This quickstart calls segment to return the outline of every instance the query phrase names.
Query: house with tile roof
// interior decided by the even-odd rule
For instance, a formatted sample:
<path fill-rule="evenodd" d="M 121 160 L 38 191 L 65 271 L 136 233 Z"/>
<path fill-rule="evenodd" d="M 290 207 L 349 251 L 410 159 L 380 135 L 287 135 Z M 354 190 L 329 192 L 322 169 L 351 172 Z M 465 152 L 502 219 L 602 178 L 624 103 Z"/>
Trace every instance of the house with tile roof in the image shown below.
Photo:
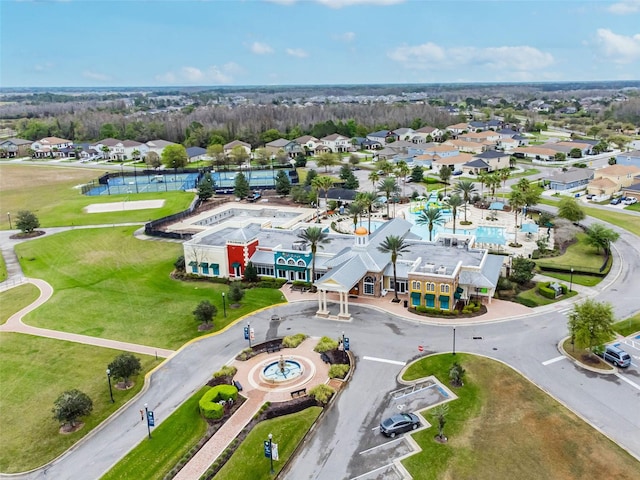
<path fill-rule="evenodd" d="M 468 123 L 464 122 L 452 125 L 446 127 L 446 130 L 450 132 L 454 135 L 457 136 L 470 129 Z"/>
<path fill-rule="evenodd" d="M 301 146 L 307 155 L 314 155 L 318 146 L 321 144 L 320 140 L 310 135 L 304 135 L 293 140 Z"/>
<path fill-rule="evenodd" d="M 231 154 L 234 148 L 239 147 L 243 148 L 248 155 L 251 155 L 252 146 L 249 143 L 238 140 L 234 140 L 223 145 L 223 153 L 227 155 Z"/>
<path fill-rule="evenodd" d="M 16 158 L 29 156 L 32 147 L 33 141 L 27 140 L 13 137 L 15 138 L 10 138 L 0 141 L 0 152 L 4 158 Z"/>
<path fill-rule="evenodd" d="M 526 147 L 521 147 L 515 148 L 512 152 L 516 158 L 528 158 L 534 161 L 539 161 L 543 162 L 550 161 L 555 161 L 555 156 L 558 152 L 555 150 L 547 148 L 543 148 L 538 146 L 528 146 Z"/>
<path fill-rule="evenodd" d="M 339 134 L 335 133 L 327 136 L 320 139 L 321 144 L 327 149 L 328 149 L 333 153 L 342 153 L 347 152 L 353 150 L 353 146 L 349 138 Z"/>
<path fill-rule="evenodd" d="M 640 150 L 635 150 L 627 152 L 622 152 L 615 156 L 617 165 L 635 166 L 640 167 Z"/>
<path fill-rule="evenodd" d="M 443 145 L 448 145 L 452 146 L 456 148 L 461 152 L 471 153 L 474 154 L 478 154 L 489 148 L 485 145 L 480 143 L 464 141 L 459 139 L 452 139 L 444 142 Z"/>
<path fill-rule="evenodd" d="M 489 167 L 489 172 L 494 171 L 502 169 L 507 169 L 510 165 L 510 155 L 502 151 L 496 150 L 487 150 L 473 156 L 473 160 L 481 160 L 486 163 Z M 478 173 L 476 170 L 472 173 Z"/>
<path fill-rule="evenodd" d="M 33 156 L 37 158 L 52 157 L 65 157 L 63 150 L 73 146 L 73 141 L 56 137 L 46 137 L 30 144 L 33 151 Z"/>
<path fill-rule="evenodd" d="M 464 133 L 458 136 L 458 140 L 467 142 L 476 143 L 495 146 L 501 140 L 500 134 L 490 130 L 485 131 Z"/>
<path fill-rule="evenodd" d="M 611 184 L 604 182 L 599 182 L 593 185 L 590 183 L 587 188 L 589 192 L 598 195 L 611 195 L 639 182 L 640 180 L 640 167 L 632 165 L 618 165 L 617 164 L 595 170 L 594 181 L 602 179 L 610 181 Z"/>
<path fill-rule="evenodd" d="M 382 130 L 367 134 L 366 138 L 370 140 L 379 142 L 383 145 L 394 142 L 399 140 L 399 136 L 392 131 L 386 130 Z"/>
<path fill-rule="evenodd" d="M 439 129 L 435 127 L 426 126 L 419 129 L 414 132 L 414 136 L 419 136 L 424 138 L 426 142 L 429 136 L 431 141 L 440 140 L 444 134 L 443 130 Z"/>
<path fill-rule="evenodd" d="M 556 190 L 561 191 L 578 189 L 588 185 L 590 181 L 594 178 L 594 171 L 587 168 L 578 168 L 572 167 L 564 171 L 558 171 L 549 177 L 549 188 L 552 190 Z"/>
<path fill-rule="evenodd" d="M 282 138 L 269 142 L 265 145 L 265 149 L 271 157 L 275 157 L 281 151 L 291 158 L 295 158 L 299 153 L 304 153 L 302 147 L 297 143 L 295 141 Z"/>
<path fill-rule="evenodd" d="M 164 150 L 167 146 L 171 145 L 175 145 L 175 143 L 161 139 L 155 139 L 147 142 L 146 143 L 149 152 L 153 151 L 161 157 Z"/>

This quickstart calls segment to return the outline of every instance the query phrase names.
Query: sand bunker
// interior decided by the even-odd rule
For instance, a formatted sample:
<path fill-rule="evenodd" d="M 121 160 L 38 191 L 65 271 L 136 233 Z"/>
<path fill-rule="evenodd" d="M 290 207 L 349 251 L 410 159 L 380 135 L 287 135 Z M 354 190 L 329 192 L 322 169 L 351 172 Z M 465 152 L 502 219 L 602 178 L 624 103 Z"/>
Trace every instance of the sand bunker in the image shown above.
<path fill-rule="evenodd" d="M 84 208 L 84 213 L 101 213 L 119 211 L 125 211 L 161 208 L 164 204 L 166 200 L 143 200 L 141 201 L 132 201 L 118 202 L 94 204 L 89 205 Z"/>

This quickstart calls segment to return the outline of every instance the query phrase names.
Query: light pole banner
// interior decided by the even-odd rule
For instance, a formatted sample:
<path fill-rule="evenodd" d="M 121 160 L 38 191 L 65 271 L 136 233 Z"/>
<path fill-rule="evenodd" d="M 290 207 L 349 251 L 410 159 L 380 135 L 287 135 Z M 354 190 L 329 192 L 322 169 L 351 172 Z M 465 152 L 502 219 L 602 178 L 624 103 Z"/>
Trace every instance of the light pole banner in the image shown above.
<path fill-rule="evenodd" d="M 276 443 L 272 443 L 271 453 L 272 455 L 272 459 L 275 460 L 279 460 L 278 451 L 278 444 Z"/>
<path fill-rule="evenodd" d="M 267 458 L 271 458 L 272 451 L 270 443 L 268 440 L 265 440 L 263 444 L 264 444 L 264 456 Z"/>

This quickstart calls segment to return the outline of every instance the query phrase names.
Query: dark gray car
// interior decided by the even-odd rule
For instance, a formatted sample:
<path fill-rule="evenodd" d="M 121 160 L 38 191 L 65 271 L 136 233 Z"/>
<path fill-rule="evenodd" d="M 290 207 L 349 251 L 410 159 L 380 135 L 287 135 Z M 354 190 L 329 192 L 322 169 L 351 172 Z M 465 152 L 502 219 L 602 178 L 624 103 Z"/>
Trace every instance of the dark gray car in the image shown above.
<path fill-rule="evenodd" d="M 380 425 L 380 429 L 383 434 L 389 437 L 394 438 L 398 434 L 417 429 L 421 424 L 420 420 L 417 415 L 410 413 L 403 413 L 394 415 L 382 421 Z"/>

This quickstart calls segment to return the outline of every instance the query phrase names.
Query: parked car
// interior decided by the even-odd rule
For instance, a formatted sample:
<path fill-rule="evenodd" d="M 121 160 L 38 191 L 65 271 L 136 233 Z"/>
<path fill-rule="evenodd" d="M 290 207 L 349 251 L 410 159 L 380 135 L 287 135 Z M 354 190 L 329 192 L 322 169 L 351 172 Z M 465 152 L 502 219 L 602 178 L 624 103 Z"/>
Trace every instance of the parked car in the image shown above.
<path fill-rule="evenodd" d="M 412 413 L 403 413 L 401 414 L 397 414 L 383 420 L 380 425 L 380 429 L 383 434 L 389 437 L 393 438 L 398 434 L 417 429 L 421 424 L 419 417 Z"/>
<path fill-rule="evenodd" d="M 631 205 L 637 203 L 637 198 L 633 197 L 626 197 L 623 201 L 624 204 L 627 205 Z"/>
<path fill-rule="evenodd" d="M 452 172 L 452 175 L 457 176 L 462 175 L 463 173 L 463 171 L 459 170 Z"/>
<path fill-rule="evenodd" d="M 594 198 L 596 196 L 593 194 L 588 194 L 587 196 L 586 194 L 586 199 L 590 200 Z"/>
<path fill-rule="evenodd" d="M 611 345 L 607 345 L 602 352 L 602 357 L 606 360 L 612 362 L 615 366 L 624 368 L 628 367 L 631 363 L 631 358 L 629 354 L 623 350 L 618 347 Z"/>
<path fill-rule="evenodd" d="M 622 202 L 621 198 L 613 198 L 610 202 L 611 205 L 617 205 L 621 203 Z"/>

